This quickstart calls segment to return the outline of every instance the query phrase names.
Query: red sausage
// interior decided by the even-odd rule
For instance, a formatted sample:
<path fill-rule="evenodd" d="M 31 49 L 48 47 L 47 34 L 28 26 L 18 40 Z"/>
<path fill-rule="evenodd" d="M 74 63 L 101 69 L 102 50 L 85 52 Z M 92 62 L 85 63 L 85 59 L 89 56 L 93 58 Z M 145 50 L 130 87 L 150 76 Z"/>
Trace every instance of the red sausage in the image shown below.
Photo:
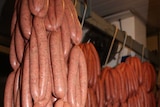
<path fill-rule="evenodd" d="M 15 76 L 15 72 L 11 72 L 8 77 L 6 82 L 4 94 L 4 107 L 13 107 L 13 88 Z"/>
<path fill-rule="evenodd" d="M 100 70 L 101 72 L 100 61 L 100 60 L 96 49 L 92 43 L 89 43 L 90 47 L 91 47 L 91 51 L 92 51 L 95 57 L 96 61 L 97 70 L 97 74 L 100 75 L 101 74 Z"/>

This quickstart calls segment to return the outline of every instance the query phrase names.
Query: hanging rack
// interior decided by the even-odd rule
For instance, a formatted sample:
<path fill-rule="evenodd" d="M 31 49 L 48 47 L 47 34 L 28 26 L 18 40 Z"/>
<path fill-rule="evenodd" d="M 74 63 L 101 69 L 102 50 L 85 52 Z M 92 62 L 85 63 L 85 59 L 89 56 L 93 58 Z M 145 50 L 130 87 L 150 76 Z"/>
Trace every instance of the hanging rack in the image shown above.
<path fill-rule="evenodd" d="M 101 31 L 105 34 L 110 36 L 113 37 L 115 30 L 115 26 L 111 24 L 101 17 L 92 11 L 88 12 L 90 13 L 89 17 L 85 19 L 85 23 L 86 23 L 92 26 Z M 144 49 L 144 53 L 143 53 L 144 58 L 148 59 L 152 63 L 156 66 L 160 66 L 160 64 L 159 60 L 156 60 L 160 58 L 160 57 L 158 54 L 157 56 L 150 51 L 146 48 L 144 48 L 143 44 L 142 44 L 131 38 L 131 36 L 127 35 L 127 38 L 125 46 L 129 48 L 141 56 L 142 54 L 142 49 Z M 119 29 L 117 33 L 116 40 L 117 40 L 122 43 L 123 43 L 123 41 L 125 37 L 125 32 L 120 30 Z M 80 11 L 81 7 L 79 3 L 78 2 L 79 6 L 78 4 L 76 8 L 77 10 L 78 15 L 81 19 L 82 14 L 81 13 L 81 9 Z M 131 44 L 132 41 L 132 46 Z"/>

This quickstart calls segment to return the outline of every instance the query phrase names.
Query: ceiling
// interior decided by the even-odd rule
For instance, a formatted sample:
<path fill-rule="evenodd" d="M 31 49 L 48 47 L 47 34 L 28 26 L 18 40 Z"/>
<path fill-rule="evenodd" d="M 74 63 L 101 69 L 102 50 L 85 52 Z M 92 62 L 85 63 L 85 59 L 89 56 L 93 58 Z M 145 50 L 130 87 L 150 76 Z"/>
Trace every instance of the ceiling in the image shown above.
<path fill-rule="evenodd" d="M 130 10 L 137 14 L 142 21 L 146 24 L 147 28 L 147 34 L 150 35 L 159 31 L 160 27 L 160 0 L 90 0 L 91 2 L 91 8 L 94 12 L 103 17 L 111 15 L 115 13 L 122 12 L 120 11 Z M 13 10 L 13 6 L 14 0 L 1 0 L 0 9 L 0 35 L 9 35 L 10 29 L 10 22 Z"/>

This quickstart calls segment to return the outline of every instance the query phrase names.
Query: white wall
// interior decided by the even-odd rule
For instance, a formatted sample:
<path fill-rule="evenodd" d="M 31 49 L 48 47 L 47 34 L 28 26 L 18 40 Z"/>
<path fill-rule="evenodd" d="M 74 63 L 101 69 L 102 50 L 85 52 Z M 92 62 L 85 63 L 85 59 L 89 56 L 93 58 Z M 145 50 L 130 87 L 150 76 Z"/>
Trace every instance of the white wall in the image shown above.
<path fill-rule="evenodd" d="M 137 17 L 135 16 L 131 16 L 124 19 L 121 19 L 121 24 L 123 32 L 124 31 L 126 31 L 127 35 L 129 35 L 130 36 L 141 44 L 143 44 L 146 48 L 146 28 L 145 24 Z M 123 56 L 129 55 L 134 56 L 136 56 L 134 55 L 138 56 L 135 52 L 128 48 L 126 46 L 120 54 L 116 54 L 115 57 L 116 58 L 107 64 L 107 65 L 112 67 L 116 66 L 119 62 L 120 63 L 122 55 Z M 116 26 L 120 29 L 120 22 L 116 20 L 110 23 Z M 119 44 L 119 46 L 118 51 L 122 46 L 122 44 Z M 140 55 L 139 57 L 141 57 Z"/>

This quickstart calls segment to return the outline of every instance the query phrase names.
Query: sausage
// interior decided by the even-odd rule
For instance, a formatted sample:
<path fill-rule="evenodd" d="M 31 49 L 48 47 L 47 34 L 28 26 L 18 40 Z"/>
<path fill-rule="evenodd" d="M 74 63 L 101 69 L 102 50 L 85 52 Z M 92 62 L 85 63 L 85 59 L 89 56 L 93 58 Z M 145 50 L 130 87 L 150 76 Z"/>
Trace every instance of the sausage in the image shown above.
<path fill-rule="evenodd" d="M 113 102 L 114 104 L 114 100 L 116 96 L 115 89 L 116 88 L 114 84 L 116 84 L 114 82 L 114 78 L 112 74 L 113 70 L 112 68 L 109 73 L 108 77 L 110 84 L 109 82 L 110 86 L 109 84 L 110 90 L 111 100 L 112 98 Z"/>
<path fill-rule="evenodd" d="M 99 84 L 100 78 L 98 78 L 95 88 L 95 90 L 97 101 L 99 105 L 97 106 L 101 105 L 99 104 L 100 102 L 100 89 Z"/>
<path fill-rule="evenodd" d="M 11 72 L 8 77 L 6 82 L 4 94 L 4 107 L 13 107 L 13 88 L 15 76 L 15 72 Z"/>
<path fill-rule="evenodd" d="M 129 94 L 128 92 L 129 97 L 133 95 L 134 89 L 134 85 L 133 82 L 134 84 L 133 80 L 134 81 L 132 73 L 131 69 L 132 70 L 130 65 L 128 64 L 126 64 L 125 68 L 125 72 L 128 79 L 128 90 Z"/>
<path fill-rule="evenodd" d="M 86 48 L 85 47 L 88 59 L 88 63 L 87 61 L 89 67 L 90 77 L 90 83 L 92 88 L 95 89 L 95 85 L 97 81 L 97 74 L 95 62 L 95 59 L 92 52 L 89 44 L 85 44 Z"/>
<path fill-rule="evenodd" d="M 97 103 L 96 96 L 92 88 L 90 88 L 90 93 L 91 103 L 91 107 L 97 107 L 98 106 Z M 84 107 L 83 105 L 82 107 Z"/>
<path fill-rule="evenodd" d="M 20 10 L 16 8 L 19 8 L 19 1 L 17 0 L 15 0 L 14 6 L 14 10 L 12 15 L 11 24 L 11 33 L 10 33 L 12 37 L 12 33 L 14 32 L 17 21 L 18 17 L 17 12 L 17 10 Z"/>
<path fill-rule="evenodd" d="M 92 43 L 91 42 L 89 43 L 92 53 L 94 54 L 96 61 L 97 70 L 97 74 L 100 75 L 101 71 L 100 73 L 101 69 L 100 64 L 100 60 L 96 49 Z"/>
<path fill-rule="evenodd" d="M 37 38 L 36 36 L 34 26 L 32 29 L 32 33 L 30 39 L 29 50 L 30 48 L 29 53 L 30 51 L 29 58 L 30 63 L 29 61 L 30 66 L 29 64 L 30 70 L 30 75 L 29 73 L 30 80 L 29 82 L 30 86 L 31 94 L 34 101 L 35 102 L 37 102 L 39 97 L 39 65 L 38 50 Z"/>
<path fill-rule="evenodd" d="M 78 64 L 79 66 L 79 62 L 80 52 L 79 52 L 80 50 L 78 46 L 74 46 L 71 51 L 70 53 L 69 64 L 68 79 L 68 88 L 67 86 L 68 90 L 68 94 L 67 92 L 68 100 L 69 104 L 72 106 L 76 105 L 75 104 L 75 95 L 76 89 L 75 91 L 76 81 L 77 76 L 76 78 L 77 72 L 80 72 L 79 69 Z M 82 78 L 81 77 L 81 72 L 80 74 L 80 83 Z M 81 83 L 80 84 L 81 86 Z M 82 89 L 82 86 L 81 87 Z"/>
<path fill-rule="evenodd" d="M 39 100 L 38 102 L 35 102 L 34 107 L 43 107 L 48 106 L 46 105 L 50 102 L 51 98 L 51 77 L 50 73 L 52 72 L 50 72 L 48 77 L 47 86 L 47 90 L 44 98 Z"/>
<path fill-rule="evenodd" d="M 48 14 L 47 14 L 44 19 L 44 21 L 45 27 L 47 31 L 52 31 L 51 28 L 52 30 L 52 26 L 49 20 Z"/>
<path fill-rule="evenodd" d="M 69 2 L 70 2 L 72 1 L 67 2 L 67 0 L 65 0 L 65 5 L 66 3 L 65 10 L 65 14 L 64 12 L 66 19 L 67 17 L 67 20 L 69 24 L 67 25 L 69 25 L 69 29 L 71 34 L 71 38 L 76 37 L 76 25 L 74 17 L 75 18 L 73 15 L 73 11 L 72 13 L 70 6 L 69 8 Z M 72 42 L 74 43 L 73 40 Z"/>
<path fill-rule="evenodd" d="M 39 93 L 40 93 L 39 95 L 40 99 L 43 99 L 45 95 L 47 88 L 46 90 L 47 86 L 48 77 L 49 67 L 48 62 L 49 50 L 49 46 L 47 38 L 47 33 L 45 29 L 44 20 L 44 18 L 34 17 L 34 19 L 33 24 L 35 29 L 37 40 L 38 49 L 39 67 L 39 89 L 40 89 Z"/>
<path fill-rule="evenodd" d="M 116 82 L 117 84 L 117 102 L 121 101 L 120 100 L 120 93 L 122 92 L 122 88 L 121 83 L 122 82 L 121 79 L 119 72 L 115 69 L 115 73 L 117 77 L 116 76 L 117 80 Z"/>
<path fill-rule="evenodd" d="M 22 68 L 23 72 L 22 70 L 22 95 L 21 93 L 22 97 L 22 107 L 28 106 L 26 107 L 32 107 L 32 100 L 30 92 L 29 79 L 29 47 L 27 47 L 25 51 L 24 62 L 24 64 Z"/>
<path fill-rule="evenodd" d="M 81 92 L 82 100 L 82 107 L 84 107 L 86 102 L 87 94 L 87 86 L 88 88 L 87 81 L 87 67 L 85 57 L 82 50 L 81 51 L 80 47 L 78 47 L 80 55 L 79 58 L 79 65 L 80 79 Z"/>
<path fill-rule="evenodd" d="M 110 70 L 106 71 L 105 83 L 105 87 L 106 95 L 105 94 L 107 102 L 109 102 L 110 104 L 111 100 L 111 90 L 110 83 L 111 83 L 109 79 L 110 74 Z"/>
<path fill-rule="evenodd" d="M 11 32 L 10 30 L 11 34 L 10 32 L 11 36 L 14 35 L 11 33 L 15 33 L 14 32 L 17 21 L 17 13 L 16 8 L 13 12 L 12 16 L 11 25 Z"/>
<path fill-rule="evenodd" d="M 37 15 L 40 10 L 35 8 L 34 5 L 33 0 L 28 0 L 29 6 L 29 8 L 32 14 L 36 16 L 37 16 Z M 37 2 L 38 2 L 38 1 L 37 0 Z"/>
<path fill-rule="evenodd" d="M 47 14 L 49 6 L 49 0 L 44 0 L 44 6 L 43 7 L 39 12 L 37 16 L 40 17 L 45 17 Z"/>
<path fill-rule="evenodd" d="M 54 84 L 53 82 L 54 86 L 55 96 L 58 98 L 63 98 L 65 96 L 66 92 L 66 88 L 65 86 L 66 84 L 64 78 L 65 80 L 64 75 L 64 71 L 62 71 L 62 59 L 60 59 L 64 56 L 60 55 L 60 53 L 62 48 L 61 44 L 62 46 L 61 41 L 61 33 L 60 29 L 56 29 L 58 30 L 56 32 L 52 32 L 50 39 L 50 47 L 51 57 L 52 69 L 54 81 L 53 80 Z"/>
<path fill-rule="evenodd" d="M 70 42 L 71 44 L 70 34 L 69 25 L 68 27 L 69 22 L 68 24 L 67 20 L 65 16 L 63 19 L 62 27 L 61 25 L 62 38 L 63 52 L 65 60 L 66 63 L 68 60 L 69 54 L 71 47 Z"/>
<path fill-rule="evenodd" d="M 114 103 L 118 102 L 119 98 L 118 93 L 118 91 L 120 91 L 118 87 L 118 82 L 117 84 L 118 79 L 117 78 L 117 74 L 115 69 L 112 69 L 111 71 L 111 75 L 110 75 L 112 79 L 112 83 L 110 84 L 113 84 L 112 93 L 113 91 L 112 95 L 113 101 Z"/>
<path fill-rule="evenodd" d="M 60 59 L 59 59 L 61 64 L 61 68 L 63 76 L 64 82 L 63 80 L 64 86 L 64 93 L 65 95 L 63 96 L 66 96 L 67 90 L 67 76 L 68 72 L 67 61 L 66 63 L 64 55 L 63 52 L 64 54 L 63 49 L 63 48 L 62 44 L 63 46 L 62 41 L 62 33 L 59 27 L 60 32 L 59 30 L 60 34 L 60 38 L 59 51 Z"/>
<path fill-rule="evenodd" d="M 28 6 L 28 0 L 22 0 L 21 4 L 20 15 L 20 25 L 22 32 L 23 36 L 27 39 L 29 39 L 31 34 L 32 22 L 32 16 Z"/>
<path fill-rule="evenodd" d="M 55 0 L 55 7 L 54 5 L 55 9 L 55 15 L 56 19 L 55 28 L 56 29 L 60 27 L 63 21 L 64 13 L 65 9 L 65 5 L 64 0 Z M 69 13 L 68 12 L 68 14 L 69 14 Z"/>
<path fill-rule="evenodd" d="M 156 72 L 153 66 L 153 65 L 150 64 L 150 68 L 152 76 L 152 84 L 151 88 L 152 90 L 155 86 L 156 82 Z"/>
<path fill-rule="evenodd" d="M 21 68 L 18 68 L 16 72 L 14 81 L 13 92 L 14 106 L 16 106 L 16 102 L 18 101 L 16 101 L 18 96 L 18 91 L 20 87 L 19 88 L 20 83 L 19 85 L 19 79 L 21 71 Z"/>
<path fill-rule="evenodd" d="M 53 0 L 49 0 L 49 4 L 48 13 L 47 12 L 48 16 L 48 21 L 50 24 L 49 30 L 52 31 L 54 31 L 56 27 L 55 26 L 56 22 L 56 18 L 55 13 L 56 15 L 55 10 L 55 1 Z"/>
<path fill-rule="evenodd" d="M 13 70 L 14 71 L 16 71 L 20 64 L 18 61 L 16 54 L 15 45 L 15 39 L 14 41 L 15 37 L 15 32 L 14 32 L 11 40 L 10 47 L 10 58 L 9 56 L 10 60 L 10 63 Z"/>
<path fill-rule="evenodd" d="M 75 7 L 71 1 L 70 0 L 66 0 L 66 1 L 68 4 L 70 8 L 72 13 L 73 13 L 74 20 L 76 29 L 76 35 L 71 35 L 71 38 L 74 44 L 78 45 L 81 41 L 82 39 L 82 28 L 78 19 L 78 18 Z"/>
<path fill-rule="evenodd" d="M 105 102 L 104 104 L 105 101 L 104 94 L 104 84 L 103 86 L 101 78 L 99 82 L 100 94 L 100 98 L 99 107 L 104 107 Z"/>
<path fill-rule="evenodd" d="M 29 6 L 29 8 L 31 12 L 34 16 L 37 16 L 42 18 L 45 17 L 46 13 L 47 14 L 48 9 L 49 5 L 48 7 L 49 3 L 49 0 L 28 0 Z"/>
<path fill-rule="evenodd" d="M 82 98 L 81 100 L 82 95 L 81 97 L 81 91 L 80 80 L 79 76 L 80 78 L 79 72 L 77 72 L 76 79 L 76 84 L 75 89 L 76 87 L 75 93 L 76 97 L 75 95 L 75 107 L 81 107 L 81 104 L 82 100 L 81 102 Z"/>
<path fill-rule="evenodd" d="M 19 63 L 23 62 L 22 61 L 24 51 L 24 47 L 25 43 L 24 45 L 24 40 L 21 33 L 18 23 L 16 25 L 15 38 L 14 37 L 15 41 L 15 43 L 14 41 L 15 45 L 16 55 Z"/>
<path fill-rule="evenodd" d="M 120 94 L 120 100 L 121 102 L 125 102 L 128 96 L 128 76 L 126 74 L 125 69 L 124 71 L 125 67 L 125 63 L 120 63 L 122 64 L 117 65 L 115 69 L 119 72 L 121 83 L 121 90 L 122 92 Z"/>

